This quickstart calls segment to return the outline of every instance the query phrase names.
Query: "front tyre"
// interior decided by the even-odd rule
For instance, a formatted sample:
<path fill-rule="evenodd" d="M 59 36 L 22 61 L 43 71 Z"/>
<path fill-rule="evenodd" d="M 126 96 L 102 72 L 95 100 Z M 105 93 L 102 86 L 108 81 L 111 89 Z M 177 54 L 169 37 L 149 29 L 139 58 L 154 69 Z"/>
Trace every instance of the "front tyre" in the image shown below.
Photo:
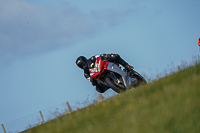
<path fill-rule="evenodd" d="M 126 89 L 125 85 L 123 83 L 119 83 L 114 80 L 108 76 L 105 78 L 105 80 L 106 84 L 112 89 L 116 92 L 119 93 L 124 92 Z"/>

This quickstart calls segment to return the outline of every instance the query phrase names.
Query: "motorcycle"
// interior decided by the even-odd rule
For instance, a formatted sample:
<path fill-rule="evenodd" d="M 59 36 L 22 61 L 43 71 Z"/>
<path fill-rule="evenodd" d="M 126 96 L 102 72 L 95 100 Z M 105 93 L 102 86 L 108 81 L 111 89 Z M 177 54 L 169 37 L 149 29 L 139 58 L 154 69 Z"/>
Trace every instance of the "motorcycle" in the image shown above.
<path fill-rule="evenodd" d="M 94 66 L 89 68 L 91 78 L 95 79 L 98 83 L 102 84 L 114 90 L 115 92 L 120 93 L 125 91 L 130 87 L 134 87 L 134 88 L 140 85 L 145 84 L 147 83 L 145 79 L 137 72 L 133 70 L 129 70 L 123 69 L 116 63 L 105 61 L 102 60 L 101 57 L 97 57 L 96 62 L 91 64 L 88 64 L 88 66 Z"/>

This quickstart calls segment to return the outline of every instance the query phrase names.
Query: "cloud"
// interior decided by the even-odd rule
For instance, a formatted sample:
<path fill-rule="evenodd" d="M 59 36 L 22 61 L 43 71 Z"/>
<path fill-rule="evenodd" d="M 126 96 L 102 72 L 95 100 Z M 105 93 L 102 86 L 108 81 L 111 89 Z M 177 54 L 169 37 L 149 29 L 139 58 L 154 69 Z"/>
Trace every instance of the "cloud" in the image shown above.
<path fill-rule="evenodd" d="M 90 20 L 87 15 L 84 14 L 77 10 L 70 7 L 64 11 L 60 11 L 36 5 L 32 5 L 24 1 L 18 0 L 3 0 L 0 4 L 0 45 L 0 49 L 1 57 L 12 58 L 12 56 L 16 56 L 33 53 L 55 48 L 64 45 L 69 45 L 75 41 L 80 39 L 85 36 L 91 34 L 95 31 L 95 27 Z"/>
<path fill-rule="evenodd" d="M 65 3 L 65 8 L 60 9 L 59 7 L 48 7 L 40 5 L 33 4 L 26 1 L 20 0 L 1 0 L 0 5 L 0 58 L 7 59 L 11 59 L 22 56 L 27 55 L 39 53 L 64 47 L 71 45 L 79 41 L 85 37 L 93 36 L 104 26 L 111 26 L 116 25 L 121 22 L 121 21 L 127 12 L 114 11 L 110 10 L 96 12 L 98 11 L 91 12 L 91 14 L 87 14 L 76 8 L 69 5 L 69 3 Z"/>

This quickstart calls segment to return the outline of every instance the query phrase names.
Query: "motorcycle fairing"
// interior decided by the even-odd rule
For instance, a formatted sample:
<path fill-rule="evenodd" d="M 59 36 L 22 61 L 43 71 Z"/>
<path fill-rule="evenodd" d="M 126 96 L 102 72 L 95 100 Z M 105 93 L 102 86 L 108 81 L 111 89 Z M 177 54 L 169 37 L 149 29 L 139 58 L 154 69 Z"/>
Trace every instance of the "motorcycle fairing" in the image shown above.
<path fill-rule="evenodd" d="M 121 75 L 125 86 L 128 87 L 130 84 L 131 86 L 132 80 L 132 78 L 130 77 L 115 64 L 116 63 L 109 62 L 107 69 L 107 70 L 117 73 Z"/>
<path fill-rule="evenodd" d="M 103 75 L 105 71 L 110 71 L 118 74 L 122 76 L 122 80 L 124 81 L 122 81 L 126 87 L 130 86 L 134 79 L 128 76 L 124 71 L 120 69 L 118 65 L 115 63 L 110 62 L 106 62 L 102 61 L 101 57 L 97 57 L 96 61 L 94 65 L 94 67 L 89 69 L 90 73 L 90 77 L 95 79 L 96 80 L 100 80 L 101 75 Z M 111 78 L 114 80 L 116 80 L 111 74 L 110 77 Z M 119 83 L 119 79 L 117 79 L 117 80 Z"/>
<path fill-rule="evenodd" d="M 90 73 L 90 76 L 93 78 L 95 78 L 95 80 L 99 80 L 102 73 L 103 74 L 104 73 L 107 68 L 107 67 L 109 63 L 110 62 L 103 62 L 101 58 L 102 57 L 97 57 L 94 67 L 89 69 Z"/>

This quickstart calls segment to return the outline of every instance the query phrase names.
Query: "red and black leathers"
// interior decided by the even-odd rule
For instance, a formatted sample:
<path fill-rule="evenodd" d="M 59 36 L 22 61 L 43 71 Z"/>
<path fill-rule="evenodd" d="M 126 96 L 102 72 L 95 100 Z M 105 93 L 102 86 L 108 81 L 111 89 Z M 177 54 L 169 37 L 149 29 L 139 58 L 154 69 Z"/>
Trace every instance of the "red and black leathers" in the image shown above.
<path fill-rule="evenodd" d="M 129 65 L 128 64 L 128 63 L 123 60 L 118 54 L 103 54 L 96 56 L 92 56 L 92 57 L 88 59 L 88 64 L 95 64 L 96 58 L 100 56 L 103 60 L 111 62 L 119 63 L 120 64 L 127 69 L 133 69 L 133 67 Z M 89 68 L 93 66 L 88 66 L 88 69 L 84 69 L 84 74 L 85 78 L 89 80 L 92 84 L 94 86 L 96 86 L 96 90 L 101 93 L 105 92 L 108 88 L 109 89 L 108 87 L 102 84 L 98 84 L 96 80 L 91 78 L 90 75 Z"/>

